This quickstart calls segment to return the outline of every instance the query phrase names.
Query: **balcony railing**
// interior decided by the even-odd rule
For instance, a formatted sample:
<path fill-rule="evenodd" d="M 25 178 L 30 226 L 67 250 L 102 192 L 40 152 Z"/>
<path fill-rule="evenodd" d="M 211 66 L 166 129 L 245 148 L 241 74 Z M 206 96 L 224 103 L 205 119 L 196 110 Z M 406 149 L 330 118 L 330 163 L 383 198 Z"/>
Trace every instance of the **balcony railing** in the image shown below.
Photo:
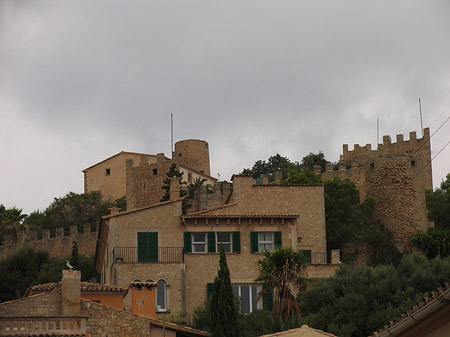
<path fill-rule="evenodd" d="M 0 336 L 27 335 L 45 335 L 49 334 L 54 335 L 82 335 L 86 333 L 86 323 L 87 317 L 81 316 L 64 317 L 58 316 L 40 316 L 16 317 L 11 316 L 7 317 L 0 317 Z"/>
<path fill-rule="evenodd" d="M 137 247 L 113 247 L 113 263 L 179 263 L 184 262 L 184 256 L 183 247 L 160 247 L 146 251 Z"/>
<path fill-rule="evenodd" d="M 311 264 L 325 264 L 329 263 L 328 261 L 327 252 L 312 252 L 311 255 Z"/>

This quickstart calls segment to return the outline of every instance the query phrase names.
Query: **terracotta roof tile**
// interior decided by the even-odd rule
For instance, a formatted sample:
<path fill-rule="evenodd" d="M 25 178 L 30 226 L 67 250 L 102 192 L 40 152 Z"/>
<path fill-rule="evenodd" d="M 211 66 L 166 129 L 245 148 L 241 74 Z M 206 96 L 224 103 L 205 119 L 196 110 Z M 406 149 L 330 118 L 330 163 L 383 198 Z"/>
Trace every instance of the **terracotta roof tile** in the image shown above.
<path fill-rule="evenodd" d="M 390 323 L 372 334 L 370 337 L 374 337 L 378 336 L 402 321 L 410 317 L 416 312 L 437 298 L 445 292 L 450 291 L 450 281 L 447 282 L 441 287 L 432 292 L 430 296 L 424 297 L 422 301 L 421 301 L 415 305 L 409 310 L 404 314 L 402 314 L 397 318 L 389 322 Z"/>
<path fill-rule="evenodd" d="M 112 285 L 103 284 L 88 282 L 81 282 L 81 292 L 97 292 L 120 293 L 127 293 L 129 289 L 128 288 L 120 287 Z M 26 296 L 31 293 L 46 292 L 50 292 L 56 289 L 60 289 L 62 283 L 58 282 L 50 283 L 36 285 L 29 288 L 26 292 L 24 296 Z"/>

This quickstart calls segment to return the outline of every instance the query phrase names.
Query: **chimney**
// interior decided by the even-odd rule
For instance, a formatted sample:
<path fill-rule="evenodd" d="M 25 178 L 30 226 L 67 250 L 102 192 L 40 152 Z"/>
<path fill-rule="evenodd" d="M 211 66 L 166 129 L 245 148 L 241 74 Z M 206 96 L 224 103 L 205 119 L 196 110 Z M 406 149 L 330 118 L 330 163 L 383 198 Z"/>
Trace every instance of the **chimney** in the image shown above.
<path fill-rule="evenodd" d="M 174 200 L 180 197 L 180 178 L 176 177 L 172 177 L 170 181 L 170 200 Z"/>
<path fill-rule="evenodd" d="M 268 175 L 266 174 L 261 174 L 261 177 L 262 185 L 268 185 L 269 183 Z"/>
<path fill-rule="evenodd" d="M 61 289 L 61 314 L 65 316 L 76 316 L 81 314 L 81 305 L 80 301 L 81 291 L 81 272 L 76 270 L 63 270 L 62 274 Z"/>
<path fill-rule="evenodd" d="M 114 215 L 119 214 L 119 213 L 121 209 L 119 207 L 113 206 L 115 207 L 108 208 L 109 214 L 110 215 Z"/>
<path fill-rule="evenodd" d="M 273 182 L 278 185 L 281 183 L 282 173 L 280 171 L 276 171 L 274 174 L 275 181 Z"/>

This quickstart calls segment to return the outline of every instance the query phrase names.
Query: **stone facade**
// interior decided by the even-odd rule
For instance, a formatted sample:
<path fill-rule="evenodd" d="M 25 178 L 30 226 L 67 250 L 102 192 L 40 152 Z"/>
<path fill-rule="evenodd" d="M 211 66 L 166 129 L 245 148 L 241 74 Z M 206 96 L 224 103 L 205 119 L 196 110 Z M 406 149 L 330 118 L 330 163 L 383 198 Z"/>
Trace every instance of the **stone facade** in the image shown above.
<path fill-rule="evenodd" d="M 29 247 L 38 250 L 46 250 L 51 258 L 65 258 L 71 255 L 72 247 L 72 242 L 76 240 L 80 255 L 81 254 L 87 256 L 95 255 L 95 248 L 97 240 L 97 230 L 91 232 L 91 225 L 86 223 L 83 227 L 83 233 L 78 233 L 78 229 L 75 225 L 70 227 L 70 233 L 68 236 L 64 236 L 64 227 L 56 228 L 56 237 L 50 237 L 50 230 L 43 230 L 41 239 L 37 239 L 37 232 L 32 231 L 28 233 L 24 232 L 20 232 L 17 236 L 17 241 L 13 243 L 13 237 L 6 234 L 4 244 L 0 248 L 0 259 L 4 259 L 10 255 L 25 247 Z"/>
<path fill-rule="evenodd" d="M 312 278 L 332 276 L 339 265 L 339 253 L 334 252 L 333 265 L 327 262 L 323 185 L 290 186 L 280 185 L 255 185 L 251 176 L 233 176 L 234 187 L 231 195 L 229 187 L 225 189 L 216 184 L 216 190 L 206 202 L 199 198 L 201 205 L 219 205 L 204 211 L 182 215 L 182 198 L 176 198 L 172 200 L 122 212 L 114 210 L 112 214 L 103 218 L 97 251 L 97 270 L 102 273 L 102 282 L 123 286 L 127 286 L 134 280 L 157 282 L 162 279 L 166 282 L 167 310 L 158 312 L 159 317 L 166 315 L 188 321 L 194 310 L 206 299 L 208 283 L 212 283 L 217 273 L 219 256 L 214 241 L 210 241 L 210 236 L 219 233 L 237 234 L 236 243 L 240 249 L 227 253 L 228 265 L 230 269 L 232 284 L 254 284 L 258 273 L 256 262 L 263 254 L 251 250 L 251 234 L 261 232 L 279 235 L 282 245 L 311 252 L 311 264 L 307 269 L 307 275 Z M 138 237 L 144 233 L 148 233 L 157 237 L 158 255 L 154 261 L 139 262 L 138 251 L 139 242 Z M 212 244 L 213 252 L 190 252 L 192 247 L 189 241 L 192 234 L 200 234 Z M 169 258 L 165 254 L 169 250 L 175 250 L 176 257 Z M 204 250 L 207 244 L 205 240 Z"/>
<path fill-rule="evenodd" d="M 347 178 L 354 182 L 359 190 L 362 200 L 371 195 L 376 199 L 375 218 L 386 223 L 388 229 L 392 231 L 397 242 L 404 245 L 408 243 L 408 238 L 418 230 L 425 230 L 432 225 L 427 218 L 425 195 L 425 189 L 432 189 L 432 181 L 430 135 L 429 129 L 425 128 L 423 138 L 417 139 L 415 131 L 410 133 L 410 139 L 405 141 L 403 135 L 396 135 L 397 143 L 392 143 L 389 136 L 383 136 L 383 144 L 379 144 L 377 150 L 371 150 L 370 144 L 363 147 L 356 144 L 353 151 L 348 151 L 348 145 L 344 144 L 339 169 L 335 172 L 329 164 L 326 171 L 322 173 L 322 179 L 329 180 L 337 177 L 343 179 Z M 346 163 L 351 163 L 351 167 L 347 170 Z"/>
<path fill-rule="evenodd" d="M 95 191 L 101 191 L 102 199 L 113 201 L 126 195 L 126 161 L 131 160 L 138 165 L 143 154 L 141 153 L 127 152 L 123 151 L 83 170 L 84 176 L 84 192 L 87 193 Z M 150 164 L 156 162 L 156 155 L 146 155 Z"/>
<path fill-rule="evenodd" d="M 203 174 L 210 175 L 210 168 L 209 151 L 208 142 L 201 140 L 190 139 L 186 140 L 179 141 L 175 143 L 175 152 L 178 154 L 179 158 L 178 160 L 181 165 L 191 168 Z"/>

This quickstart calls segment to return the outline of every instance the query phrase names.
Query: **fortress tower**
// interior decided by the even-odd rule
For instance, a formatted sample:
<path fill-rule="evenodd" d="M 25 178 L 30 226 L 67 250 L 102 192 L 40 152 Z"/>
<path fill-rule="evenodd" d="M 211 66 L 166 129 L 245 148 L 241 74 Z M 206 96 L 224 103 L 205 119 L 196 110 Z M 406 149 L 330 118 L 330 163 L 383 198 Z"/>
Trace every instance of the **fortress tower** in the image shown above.
<path fill-rule="evenodd" d="M 210 175 L 209 149 L 207 141 L 191 139 L 179 141 L 175 143 L 175 152 L 179 155 L 178 161 L 180 165 L 186 166 L 206 175 Z"/>
<path fill-rule="evenodd" d="M 383 144 L 378 144 L 377 150 L 372 150 L 370 144 L 363 146 L 355 144 L 353 150 L 349 150 L 347 144 L 343 144 L 343 153 L 340 157 L 339 169 L 334 172 L 330 164 L 322 175 L 323 179 L 329 180 L 335 177 L 342 179 L 348 178 L 355 183 L 360 192 L 361 199 L 371 196 L 376 199 L 376 205 L 374 213 L 375 218 L 384 222 L 393 233 L 397 242 L 407 244 L 410 235 L 414 234 L 419 230 L 425 230 L 432 225 L 428 220 L 427 215 L 425 196 L 425 189 L 433 189 L 432 180 L 430 132 L 427 127 L 424 131 L 424 137 L 417 139 L 415 132 L 410 132 L 409 140 L 405 140 L 402 134 L 396 135 L 396 142 L 392 144 L 390 136 L 383 136 Z"/>

